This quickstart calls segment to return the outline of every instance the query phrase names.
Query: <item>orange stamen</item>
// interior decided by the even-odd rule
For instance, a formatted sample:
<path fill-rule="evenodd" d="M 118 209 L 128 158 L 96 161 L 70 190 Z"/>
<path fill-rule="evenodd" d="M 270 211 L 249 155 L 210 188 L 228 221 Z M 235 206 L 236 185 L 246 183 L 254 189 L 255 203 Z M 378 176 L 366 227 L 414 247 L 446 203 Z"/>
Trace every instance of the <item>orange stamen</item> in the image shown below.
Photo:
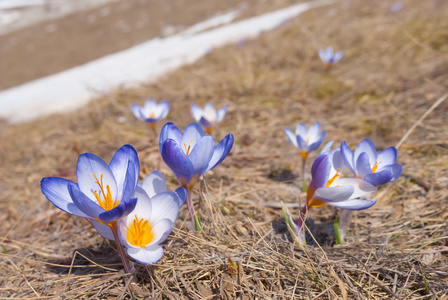
<path fill-rule="evenodd" d="M 116 207 L 119 203 L 118 200 L 115 204 L 114 202 L 111 191 L 109 185 L 106 186 L 106 193 L 104 190 L 103 178 L 103 174 L 101 174 L 100 179 L 99 181 L 96 175 L 92 173 L 92 174 L 96 180 L 95 182 L 100 188 L 102 196 L 104 200 L 102 200 L 100 194 L 99 196 L 98 191 L 94 191 L 94 194 L 96 199 L 98 203 L 104 210 L 108 211 Z"/>
<path fill-rule="evenodd" d="M 136 215 L 133 222 L 129 228 L 127 228 L 127 239 L 130 244 L 139 247 L 144 247 L 150 243 L 154 239 L 154 235 L 152 232 L 152 227 L 149 225 L 148 220 L 143 219 L 143 218 L 139 220 Z"/>
<path fill-rule="evenodd" d="M 341 177 L 344 175 L 340 174 L 339 173 L 339 167 L 336 171 L 336 174 L 330 179 L 328 181 L 325 187 L 327 188 L 331 186 L 331 185 L 334 181 L 335 180 L 339 177 Z"/>
<path fill-rule="evenodd" d="M 188 157 L 190 151 L 191 145 L 191 144 L 193 141 L 193 139 L 191 139 L 190 144 L 189 142 L 188 149 L 185 143 L 182 144 L 184 145 L 186 152 L 186 156 Z"/>
<path fill-rule="evenodd" d="M 381 162 L 376 161 L 372 169 L 372 172 L 375 173 L 378 167 L 378 166 Z"/>

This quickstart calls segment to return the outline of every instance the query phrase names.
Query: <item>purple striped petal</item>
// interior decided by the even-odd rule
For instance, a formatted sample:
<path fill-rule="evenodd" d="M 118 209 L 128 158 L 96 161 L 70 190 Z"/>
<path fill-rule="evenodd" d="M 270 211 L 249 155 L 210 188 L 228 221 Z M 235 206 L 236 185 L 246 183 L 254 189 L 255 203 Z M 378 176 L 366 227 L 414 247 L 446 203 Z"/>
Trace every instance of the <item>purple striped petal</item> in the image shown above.
<path fill-rule="evenodd" d="M 68 190 L 72 199 L 74 203 L 78 208 L 80 210 L 84 213 L 90 218 L 96 219 L 98 218 L 100 214 L 105 212 L 105 210 L 98 205 L 97 202 L 92 201 L 92 200 L 83 193 L 75 183 L 69 183 L 68 186 Z"/>
<path fill-rule="evenodd" d="M 158 105 L 156 109 L 156 114 L 157 120 L 159 120 L 165 118 L 168 114 L 170 109 L 170 105 L 169 101 L 164 100 L 166 101 L 161 101 Z"/>
<path fill-rule="evenodd" d="M 116 199 L 119 200 L 131 197 L 137 183 L 140 170 L 139 163 L 138 155 L 136 151 L 133 146 L 129 145 L 125 145 L 117 150 L 110 163 L 109 166 L 115 178 L 117 184 L 117 188 Z"/>
<path fill-rule="evenodd" d="M 212 123 L 208 120 L 203 117 L 201 117 L 199 121 L 200 124 L 205 127 L 211 127 L 212 125 Z"/>
<path fill-rule="evenodd" d="M 180 207 L 185 203 L 187 195 L 187 191 L 184 187 L 180 187 L 175 190 L 175 191 L 178 195 L 178 201 L 179 199 L 178 206 Z"/>
<path fill-rule="evenodd" d="M 213 169 L 215 167 L 224 160 L 224 159 L 230 152 L 232 148 L 234 142 L 234 138 L 232 134 L 230 132 L 215 148 L 213 154 L 213 155 L 204 173 L 209 170 Z"/>
<path fill-rule="evenodd" d="M 369 157 L 367 153 L 364 152 L 360 154 L 356 162 L 356 170 L 358 175 L 362 178 L 364 178 L 369 175 L 372 174 L 371 161 L 370 163 Z"/>
<path fill-rule="evenodd" d="M 311 169 L 312 177 L 312 181 L 315 188 L 318 188 L 323 187 L 326 185 L 331 168 L 331 165 L 330 160 L 331 156 L 330 153 L 325 153 L 318 157 L 314 162 Z"/>
<path fill-rule="evenodd" d="M 221 122 L 226 114 L 228 107 L 228 105 L 226 105 L 220 109 L 216 114 L 216 117 L 215 122 L 217 123 Z"/>
<path fill-rule="evenodd" d="M 372 200 L 354 199 L 344 201 L 340 202 L 332 202 L 327 204 L 340 208 L 348 210 L 363 210 L 369 208 L 374 205 L 377 201 L 377 199 Z"/>
<path fill-rule="evenodd" d="M 132 104 L 131 108 L 133 113 L 135 117 L 143 121 L 145 121 L 146 117 L 144 115 L 142 109 L 142 107 L 138 106 L 140 105 Z"/>
<path fill-rule="evenodd" d="M 162 219 L 169 219 L 173 224 L 177 218 L 179 210 L 179 203 L 180 201 L 179 196 L 176 192 L 172 191 L 165 191 L 167 192 L 160 193 L 156 195 L 150 199 L 152 208 L 151 215 L 149 219 L 152 223 L 156 223 Z"/>
<path fill-rule="evenodd" d="M 180 144 L 182 136 L 182 134 L 178 128 L 171 122 L 167 122 L 163 127 L 160 134 L 159 143 L 159 150 L 162 151 L 162 146 L 164 142 L 168 139 L 171 139 L 175 141 L 179 144 Z"/>
<path fill-rule="evenodd" d="M 145 179 L 142 184 L 143 189 L 145 190 L 149 197 L 152 197 L 157 194 L 163 192 L 167 191 L 167 188 L 166 181 L 163 175 L 160 171 L 156 170 L 150 173 Z"/>
<path fill-rule="evenodd" d="M 51 202 L 58 208 L 67 213 L 77 216 L 84 217 L 88 218 L 89 216 L 80 210 L 74 203 L 72 199 L 68 190 L 68 185 L 71 184 L 77 185 L 76 184 L 68 180 L 56 177 L 47 177 L 42 179 L 41 184 L 41 188 L 42 192 L 47 198 Z"/>
<path fill-rule="evenodd" d="M 298 147 L 297 138 L 295 134 L 288 128 L 285 128 L 285 132 L 288 138 L 293 144 L 296 148 Z"/>
<path fill-rule="evenodd" d="M 180 141 L 179 146 L 183 148 L 185 154 L 188 149 L 190 146 L 190 152 L 194 149 L 195 145 L 199 140 L 201 137 L 205 135 L 204 131 L 200 125 L 198 123 L 194 122 L 194 123 L 189 124 L 184 131 L 182 137 Z"/>
<path fill-rule="evenodd" d="M 144 248 L 134 247 L 125 248 L 128 255 L 140 263 L 144 265 L 157 263 L 162 257 L 164 253 L 164 251 L 162 247 L 158 245 L 152 245 Z"/>
<path fill-rule="evenodd" d="M 204 114 L 204 113 L 203 109 L 196 105 L 197 104 L 192 104 L 190 110 L 193 117 L 198 123 L 200 119 L 201 119 Z"/>
<path fill-rule="evenodd" d="M 89 219 L 90 222 L 98 232 L 99 234 L 105 238 L 110 240 L 114 240 L 115 239 L 110 227 L 102 223 L 92 219 Z"/>
<path fill-rule="evenodd" d="M 344 185 L 346 186 L 328 187 L 329 188 L 323 187 L 319 188 L 315 191 L 314 196 L 313 198 L 317 198 L 322 200 L 326 202 L 336 202 L 345 201 L 349 199 L 353 193 L 354 191 L 354 187 L 350 185 Z"/>
<path fill-rule="evenodd" d="M 378 153 L 377 162 L 378 160 L 378 169 L 380 169 L 384 166 L 392 165 L 396 163 L 397 157 L 397 149 L 394 147 L 390 147 Z"/>
<path fill-rule="evenodd" d="M 344 140 L 341 144 L 341 153 L 347 166 L 352 172 L 356 177 L 356 172 L 354 162 L 354 155 L 353 153 L 348 146 Z"/>
<path fill-rule="evenodd" d="M 377 155 L 376 148 L 374 144 L 371 140 L 366 138 L 367 139 L 362 140 L 356 148 L 354 154 L 354 162 L 356 163 L 361 153 L 365 153 L 368 155 L 369 159 L 371 165 L 374 165 L 377 159 Z"/>
<path fill-rule="evenodd" d="M 206 171 L 210 161 L 214 153 L 214 139 L 210 136 L 203 136 L 198 141 L 193 149 L 190 153 L 188 157 L 194 169 L 194 174 L 200 177 Z"/>
<path fill-rule="evenodd" d="M 126 199 L 122 201 L 119 205 L 112 209 L 99 214 L 99 219 L 104 222 L 106 223 L 110 223 L 111 222 L 116 221 L 131 213 L 134 209 L 137 203 L 137 198 L 129 198 L 131 199 Z"/>
<path fill-rule="evenodd" d="M 190 182 L 193 177 L 194 173 L 194 169 L 192 164 L 189 158 L 185 154 L 179 145 L 175 141 L 171 139 L 167 139 L 162 146 L 162 158 L 169 168 L 173 171 L 181 185 L 185 187 Z"/>

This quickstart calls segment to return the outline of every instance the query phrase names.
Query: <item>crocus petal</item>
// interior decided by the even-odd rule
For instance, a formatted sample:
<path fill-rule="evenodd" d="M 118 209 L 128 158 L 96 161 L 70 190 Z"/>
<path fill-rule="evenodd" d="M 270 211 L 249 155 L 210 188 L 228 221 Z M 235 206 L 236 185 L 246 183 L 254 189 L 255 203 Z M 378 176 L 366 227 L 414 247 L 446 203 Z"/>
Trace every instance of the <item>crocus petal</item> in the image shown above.
<path fill-rule="evenodd" d="M 347 185 L 343 186 L 331 187 L 325 188 L 327 187 L 322 187 L 317 189 L 314 194 L 314 198 L 318 198 L 326 202 L 336 202 L 348 200 L 350 198 L 354 191 L 354 187 L 350 185 Z"/>
<path fill-rule="evenodd" d="M 70 182 L 68 185 L 68 190 L 73 202 L 77 207 L 80 210 L 90 218 L 94 218 L 94 219 L 98 218 L 100 214 L 106 211 L 98 205 L 98 204 L 85 195 L 75 183 Z"/>
<path fill-rule="evenodd" d="M 327 143 L 322 149 L 319 155 L 322 155 L 323 154 L 331 151 L 331 147 L 333 146 L 334 142 L 335 141 L 331 141 Z"/>
<path fill-rule="evenodd" d="M 384 151 L 379 152 L 377 156 L 378 168 L 380 169 L 384 166 L 392 165 L 396 163 L 397 155 L 397 151 L 395 147 L 389 147 L 389 148 L 382 150 Z"/>
<path fill-rule="evenodd" d="M 357 160 L 361 153 L 367 153 L 371 165 L 374 165 L 377 159 L 377 155 L 376 148 L 374 144 L 371 140 L 366 138 L 367 139 L 362 140 L 356 148 L 354 154 L 354 162 L 356 163 Z"/>
<path fill-rule="evenodd" d="M 391 180 L 391 182 L 394 181 L 400 177 L 402 173 L 403 168 L 402 165 L 398 164 L 394 164 L 392 168 L 393 176 Z"/>
<path fill-rule="evenodd" d="M 122 200 L 120 199 L 131 197 L 134 189 L 137 183 L 140 170 L 139 163 L 138 155 L 136 151 L 133 146 L 129 145 L 125 145 L 117 150 L 110 163 L 109 166 L 115 178 L 117 185 L 117 192 L 118 193 L 114 194 L 117 200 Z M 126 190 L 128 191 L 124 196 Z"/>
<path fill-rule="evenodd" d="M 84 153 L 79 156 L 77 164 L 77 168 L 76 173 L 78 185 L 81 192 L 91 199 L 96 202 L 97 201 L 94 194 L 94 191 L 98 191 L 98 194 L 101 194 L 100 187 L 96 182 L 96 177 L 101 184 L 101 174 L 103 174 L 102 183 L 103 181 L 103 187 L 105 191 L 107 186 L 109 185 L 113 198 L 117 195 L 117 186 L 114 175 L 111 170 L 109 166 L 99 157 L 91 153 Z"/>
<path fill-rule="evenodd" d="M 319 139 L 319 138 L 321 127 L 319 122 L 315 122 L 315 123 L 311 125 L 308 131 L 309 144 L 310 143 L 312 143 Z"/>
<path fill-rule="evenodd" d="M 184 153 L 186 153 L 187 149 L 190 148 L 190 151 L 194 149 L 195 145 L 201 137 L 205 135 L 204 131 L 200 125 L 195 122 L 190 124 L 186 127 L 184 131 L 181 139 L 179 145 L 184 148 Z"/>
<path fill-rule="evenodd" d="M 306 141 L 305 141 L 301 135 L 298 135 L 296 136 L 298 147 L 300 150 L 307 151 L 308 149 L 308 145 Z"/>
<path fill-rule="evenodd" d="M 336 172 L 333 174 L 330 174 L 331 177 L 335 175 L 337 171 L 337 173 L 341 174 L 343 171 L 343 170 L 345 163 L 343 157 L 341 153 L 340 147 L 339 146 L 335 148 L 331 151 L 332 158 L 331 156 L 332 169 Z"/>
<path fill-rule="evenodd" d="M 224 158 L 228 155 L 232 148 L 234 142 L 234 138 L 232 134 L 230 132 L 215 148 L 211 159 L 206 170 L 203 172 L 205 172 L 212 169 L 224 160 Z"/>
<path fill-rule="evenodd" d="M 204 113 L 202 117 L 209 121 L 211 123 L 215 123 L 216 117 L 216 111 L 213 105 L 209 102 L 205 105 L 204 109 Z"/>
<path fill-rule="evenodd" d="M 203 109 L 196 105 L 197 104 L 192 104 L 190 109 L 191 111 L 191 113 L 194 119 L 199 122 L 199 121 L 202 117 L 204 114 L 204 113 Z"/>
<path fill-rule="evenodd" d="M 353 153 L 348 146 L 344 140 L 341 144 L 341 153 L 347 166 L 352 172 L 355 176 L 356 174 L 356 172 L 354 164 L 354 155 Z"/>
<path fill-rule="evenodd" d="M 92 219 L 89 219 L 90 222 L 98 232 L 99 234 L 105 238 L 110 240 L 114 240 L 114 236 L 109 226 L 106 225 L 102 223 Z"/>
<path fill-rule="evenodd" d="M 288 138 L 295 147 L 298 147 L 297 139 L 296 135 L 290 130 L 291 129 L 285 128 L 285 132 Z"/>
<path fill-rule="evenodd" d="M 185 154 L 177 142 L 171 139 L 167 139 L 163 144 L 162 149 L 162 157 L 164 161 L 167 165 L 174 173 L 180 182 L 182 181 L 182 185 L 190 182 L 194 174 L 194 169 L 192 164 L 189 158 Z"/>
<path fill-rule="evenodd" d="M 179 199 L 178 206 L 180 207 L 185 203 L 187 195 L 187 191 L 184 187 L 180 187 L 175 190 L 175 191 L 178 195 L 178 201 Z"/>
<path fill-rule="evenodd" d="M 299 123 L 296 127 L 295 133 L 297 137 L 299 135 L 301 136 L 303 140 L 306 140 L 308 136 L 307 128 L 306 127 L 303 123 Z"/>
<path fill-rule="evenodd" d="M 211 127 L 213 124 L 208 120 L 204 117 L 201 117 L 199 121 L 199 123 L 203 126 L 207 128 L 207 127 Z"/>
<path fill-rule="evenodd" d="M 377 186 L 390 182 L 393 176 L 393 174 L 392 170 L 388 169 L 387 169 L 382 170 L 382 171 L 366 175 L 364 178 L 365 181 L 375 186 Z"/>
<path fill-rule="evenodd" d="M 163 175 L 160 171 L 156 170 L 150 173 L 145 179 L 142 184 L 143 189 L 145 190 L 149 197 L 152 197 L 157 194 L 166 191 L 167 189 L 166 181 Z"/>
<path fill-rule="evenodd" d="M 153 240 L 147 246 L 155 244 L 159 244 L 163 242 L 169 234 L 171 231 L 173 227 L 173 223 L 170 219 L 164 218 L 166 219 L 159 219 L 157 223 L 153 223 L 152 229 L 151 233 L 153 234 Z"/>
<path fill-rule="evenodd" d="M 354 199 L 344 201 L 340 202 L 332 202 L 327 204 L 340 208 L 348 210 L 363 210 L 369 208 L 374 205 L 377 201 L 377 199 L 372 200 Z"/>
<path fill-rule="evenodd" d="M 164 251 L 162 247 L 158 245 L 153 245 L 143 248 L 137 248 L 135 247 L 131 248 L 127 248 L 126 251 L 128 255 L 140 263 L 145 265 L 148 264 L 153 264 L 157 262 L 162 258 Z"/>
<path fill-rule="evenodd" d="M 88 218 L 89 216 L 82 212 L 73 202 L 68 190 L 68 183 L 76 184 L 68 180 L 56 177 L 48 177 L 42 179 L 41 184 L 41 189 L 43 193 L 47 198 L 51 202 L 58 208 L 70 214 L 77 216 L 84 217 Z"/>
<path fill-rule="evenodd" d="M 142 107 L 138 106 L 140 105 L 132 104 L 131 108 L 133 113 L 135 117 L 143 121 L 145 120 L 145 116 L 144 116 L 142 111 Z"/>
<path fill-rule="evenodd" d="M 327 152 L 319 156 L 314 162 L 311 169 L 312 177 L 312 181 L 315 188 L 318 188 L 323 187 L 326 185 L 331 167 L 330 159 L 331 157 L 330 153 Z"/>
<path fill-rule="evenodd" d="M 343 186 L 348 185 L 353 186 L 354 190 L 353 193 L 350 198 L 357 198 L 364 197 L 367 195 L 376 191 L 376 187 L 369 183 L 364 180 L 356 178 L 337 178 L 333 183 L 336 187 L 336 185 Z"/>
<path fill-rule="evenodd" d="M 168 219 L 174 223 L 178 215 L 179 209 L 179 203 L 180 201 L 179 196 L 176 192 L 172 191 L 166 191 L 156 195 L 150 199 L 152 209 L 150 219 L 151 223 L 156 223 L 162 219 Z"/>
<path fill-rule="evenodd" d="M 342 57 L 343 55 L 343 51 L 338 51 L 338 52 L 334 54 L 333 58 L 333 62 L 335 63 L 339 61 Z"/>
<path fill-rule="evenodd" d="M 137 198 L 131 198 L 129 199 L 124 199 L 119 205 L 112 209 L 99 214 L 99 219 L 104 222 L 107 223 L 113 222 L 118 220 L 129 214 L 133 211 L 135 207 L 137 202 Z"/>
<path fill-rule="evenodd" d="M 319 53 L 320 59 L 324 62 L 328 62 L 328 58 L 327 53 L 325 50 L 321 49 L 320 48 Z"/>
<path fill-rule="evenodd" d="M 221 122 L 224 117 L 226 114 L 228 107 L 228 105 L 226 105 L 220 109 L 216 114 L 216 118 L 215 121 L 217 123 Z"/>
<path fill-rule="evenodd" d="M 145 118 L 148 118 L 152 115 L 150 114 L 155 114 L 156 110 L 157 104 L 152 98 L 148 98 L 145 103 L 144 106 L 143 111 L 144 109 L 144 114 Z"/>
<path fill-rule="evenodd" d="M 368 154 L 365 152 L 364 152 L 360 154 L 356 161 L 356 170 L 358 174 L 361 178 L 365 178 L 367 175 L 372 174 L 372 170 Z"/>
<path fill-rule="evenodd" d="M 161 101 L 158 105 L 156 109 L 156 116 L 158 120 L 165 118 L 168 114 L 170 109 L 170 106 L 169 101 L 168 101 L 164 100 L 166 101 Z"/>
<path fill-rule="evenodd" d="M 149 195 L 147 193 L 141 186 L 137 186 L 135 190 L 134 198 L 137 198 L 137 203 L 132 213 L 123 219 L 125 222 L 126 227 L 130 227 L 132 222 L 134 221 L 134 217 L 136 216 L 140 219 L 145 219 L 149 220 L 151 216 L 152 212 L 152 206 Z"/>
<path fill-rule="evenodd" d="M 168 138 L 173 140 L 180 144 L 182 136 L 182 134 L 176 125 L 175 125 L 171 122 L 167 122 L 163 127 L 160 134 L 159 143 L 159 148 L 161 152 L 162 150 L 162 146 L 163 144 Z"/>
<path fill-rule="evenodd" d="M 318 135 L 317 140 L 308 146 L 308 152 L 315 151 L 321 144 L 325 138 L 326 134 L 326 131 L 324 130 L 323 132 Z"/>
<path fill-rule="evenodd" d="M 210 136 L 203 136 L 198 141 L 193 149 L 190 153 L 188 157 L 189 158 L 194 169 L 194 174 L 198 176 L 198 177 L 202 175 L 207 169 L 209 163 L 214 153 L 214 139 Z"/>

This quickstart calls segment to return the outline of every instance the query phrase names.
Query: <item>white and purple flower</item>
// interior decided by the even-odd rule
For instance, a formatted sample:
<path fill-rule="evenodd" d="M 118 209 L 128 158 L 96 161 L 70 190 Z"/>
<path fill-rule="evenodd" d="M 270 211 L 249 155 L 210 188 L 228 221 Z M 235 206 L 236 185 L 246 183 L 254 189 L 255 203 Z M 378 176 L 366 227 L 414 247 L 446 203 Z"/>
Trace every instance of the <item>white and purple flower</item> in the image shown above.
<path fill-rule="evenodd" d="M 166 182 L 162 174 L 158 171 L 154 171 L 147 176 L 142 185 L 137 186 L 134 195 L 138 200 L 134 210 L 128 215 L 121 219 L 118 225 L 121 241 L 126 248 L 127 254 L 142 264 L 153 264 L 160 260 L 163 255 L 164 251 L 160 245 L 168 236 L 172 230 L 175 221 L 178 215 L 179 209 L 186 200 L 186 191 L 182 186 L 175 191 L 166 191 Z"/>
<path fill-rule="evenodd" d="M 397 155 L 397 151 L 395 147 L 390 147 L 378 153 L 374 144 L 370 139 L 364 139 L 359 144 L 353 153 L 344 140 L 341 145 L 341 152 L 346 164 L 356 177 L 364 180 L 375 186 L 377 186 L 394 181 L 400 177 L 402 172 L 402 166 L 396 163 Z"/>
<path fill-rule="evenodd" d="M 292 132 L 289 128 L 285 128 L 285 132 L 287 136 L 294 146 L 300 150 L 301 157 L 305 160 L 309 153 L 317 149 L 322 143 L 324 139 L 326 134 L 325 130 L 321 132 L 320 122 L 316 122 L 310 126 L 309 131 L 303 123 L 299 123 L 296 128 L 295 133 Z"/>
<path fill-rule="evenodd" d="M 92 224 L 102 236 L 108 239 L 114 239 L 111 228 L 116 225 L 119 220 L 133 211 L 136 205 L 137 200 L 134 196 L 134 192 L 137 185 L 139 173 L 139 162 L 137 154 L 134 148 L 129 145 L 123 145 L 115 154 L 109 164 L 105 163 L 100 157 L 90 153 L 85 153 L 79 156 L 76 173 L 77 183 L 58 177 L 47 177 L 42 179 L 41 184 L 41 189 L 44 195 L 58 208 L 72 215 L 88 218 Z"/>
<path fill-rule="evenodd" d="M 132 110 L 135 116 L 139 119 L 147 123 L 152 127 L 154 127 L 156 123 L 160 120 L 164 118 L 168 115 L 170 109 L 170 105 L 168 101 L 161 101 L 160 103 L 156 103 L 152 98 L 148 98 L 145 103 L 143 107 L 132 103 Z"/>
<path fill-rule="evenodd" d="M 326 68 L 331 68 L 333 64 L 337 62 L 341 59 L 343 55 L 343 51 L 339 51 L 335 53 L 333 53 L 333 48 L 330 46 L 325 49 L 320 49 L 319 52 L 320 59 L 326 64 Z"/>
<path fill-rule="evenodd" d="M 194 119 L 201 124 L 207 134 L 211 134 L 213 131 L 216 124 L 222 121 L 227 111 L 228 105 L 226 105 L 217 111 L 212 104 L 208 102 L 203 109 L 195 104 L 191 104 L 191 113 Z"/>

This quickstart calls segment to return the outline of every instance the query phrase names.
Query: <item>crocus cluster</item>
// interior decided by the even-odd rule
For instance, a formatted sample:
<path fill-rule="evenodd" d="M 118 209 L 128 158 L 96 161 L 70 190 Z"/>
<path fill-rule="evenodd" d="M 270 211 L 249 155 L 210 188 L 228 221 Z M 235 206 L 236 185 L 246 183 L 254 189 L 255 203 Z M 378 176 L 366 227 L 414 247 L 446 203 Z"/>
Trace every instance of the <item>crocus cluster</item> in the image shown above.
<path fill-rule="evenodd" d="M 44 195 L 58 208 L 70 214 L 86 218 L 104 238 L 116 241 L 127 272 L 131 271 L 122 251 L 122 244 L 126 245 L 126 250 L 129 255 L 138 261 L 145 264 L 157 262 L 162 256 L 163 250 L 159 245 L 170 233 L 180 207 L 186 199 L 186 190 L 182 187 L 175 191 L 166 191 L 166 183 L 161 172 L 155 171 L 148 176 L 142 184 L 138 183 L 139 171 L 139 163 L 138 156 L 134 148 L 129 145 L 123 145 L 115 154 L 109 164 L 105 163 L 101 158 L 91 153 L 81 154 L 78 160 L 76 173 L 77 183 L 62 178 L 54 177 L 43 178 L 41 182 L 41 188 Z"/>
<path fill-rule="evenodd" d="M 158 121 L 165 118 L 168 114 L 170 109 L 170 105 L 168 101 L 162 101 L 158 103 L 151 98 L 148 98 L 145 103 L 143 107 L 133 103 L 132 108 L 133 114 L 139 119 L 149 124 L 150 127 L 154 129 Z"/>

